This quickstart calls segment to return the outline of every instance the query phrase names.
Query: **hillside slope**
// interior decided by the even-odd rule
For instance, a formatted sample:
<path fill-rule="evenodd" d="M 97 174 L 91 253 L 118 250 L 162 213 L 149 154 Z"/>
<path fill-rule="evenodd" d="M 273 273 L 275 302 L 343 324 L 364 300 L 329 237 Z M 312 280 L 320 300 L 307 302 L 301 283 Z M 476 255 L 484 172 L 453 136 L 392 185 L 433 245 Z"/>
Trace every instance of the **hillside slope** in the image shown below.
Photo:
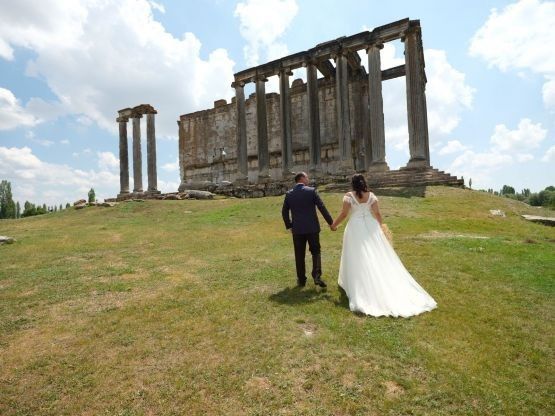
<path fill-rule="evenodd" d="M 324 280 L 328 282 L 328 291 L 309 285 L 301 290 L 296 289 L 291 237 L 283 228 L 280 213 L 282 198 L 202 201 L 155 201 L 123 203 L 113 208 L 89 208 L 0 223 L 0 234 L 16 237 L 17 243 L 0 247 L 0 415 L 19 415 L 280 414 L 287 415 L 481 414 L 485 415 L 554 414 L 553 368 L 555 229 L 521 220 L 520 213 L 548 213 L 511 200 L 462 189 L 429 187 L 424 198 L 380 197 L 381 210 L 394 235 L 396 250 L 413 276 L 438 301 L 438 310 L 411 319 L 373 318 L 353 315 L 336 285 L 343 227 L 335 234 L 325 228 L 322 234 Z M 322 194 L 329 209 L 336 216 L 342 194 Z M 489 209 L 505 210 L 507 218 L 489 216 Z"/>

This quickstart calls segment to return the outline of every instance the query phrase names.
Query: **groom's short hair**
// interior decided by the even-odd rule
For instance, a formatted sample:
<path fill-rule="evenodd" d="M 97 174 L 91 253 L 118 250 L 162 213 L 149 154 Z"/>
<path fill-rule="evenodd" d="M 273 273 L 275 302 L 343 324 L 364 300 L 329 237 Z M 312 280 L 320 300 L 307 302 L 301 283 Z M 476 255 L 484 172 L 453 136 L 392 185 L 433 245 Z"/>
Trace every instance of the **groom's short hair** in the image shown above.
<path fill-rule="evenodd" d="M 305 172 L 299 172 L 295 175 L 295 179 L 294 177 L 296 183 L 297 183 L 301 180 L 300 179 L 307 176 Z"/>

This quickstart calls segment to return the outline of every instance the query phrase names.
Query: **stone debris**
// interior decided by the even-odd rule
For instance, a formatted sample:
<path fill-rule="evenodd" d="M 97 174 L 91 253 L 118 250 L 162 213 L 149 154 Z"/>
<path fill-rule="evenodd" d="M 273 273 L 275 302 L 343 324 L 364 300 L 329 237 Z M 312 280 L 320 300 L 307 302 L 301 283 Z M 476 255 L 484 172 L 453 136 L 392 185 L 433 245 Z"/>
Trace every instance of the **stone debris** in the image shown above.
<path fill-rule="evenodd" d="M 107 201 L 103 202 L 105 203 L 99 204 L 99 206 L 106 207 L 113 207 L 117 205 L 117 203 L 115 202 L 105 202 Z"/>
<path fill-rule="evenodd" d="M 532 215 L 522 215 L 523 218 L 529 221 L 544 224 L 544 225 L 555 226 L 555 217 L 547 217 Z"/>
<path fill-rule="evenodd" d="M 186 195 L 185 198 L 188 199 L 194 199 L 205 200 L 214 199 L 215 194 L 211 192 L 207 191 L 193 190 L 187 190 L 182 192 Z"/>
<path fill-rule="evenodd" d="M 83 200 L 82 200 L 83 202 L 76 204 L 74 204 L 74 208 L 77 209 L 82 209 L 86 207 L 87 205 L 87 203 Z"/>
<path fill-rule="evenodd" d="M 506 215 L 504 211 L 496 209 L 492 209 L 494 210 L 489 210 L 490 214 L 493 216 L 506 217 Z"/>
<path fill-rule="evenodd" d="M 4 236 L 0 236 L 0 245 L 7 244 L 13 244 L 16 240 L 12 237 Z"/>
<path fill-rule="evenodd" d="M 161 199 L 166 200 L 180 200 L 182 199 L 181 195 L 177 194 L 170 194 L 166 195 Z"/>
<path fill-rule="evenodd" d="M 80 200 L 74 202 L 73 205 L 74 206 L 85 204 L 88 202 L 84 199 L 80 199 Z"/>

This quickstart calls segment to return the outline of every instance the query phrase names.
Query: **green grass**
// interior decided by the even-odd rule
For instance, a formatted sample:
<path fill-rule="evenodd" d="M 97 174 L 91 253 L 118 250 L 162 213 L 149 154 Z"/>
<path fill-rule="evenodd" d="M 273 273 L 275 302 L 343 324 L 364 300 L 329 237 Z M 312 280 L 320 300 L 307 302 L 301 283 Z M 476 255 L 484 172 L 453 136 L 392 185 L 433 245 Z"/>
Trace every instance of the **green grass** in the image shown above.
<path fill-rule="evenodd" d="M 342 231 L 321 233 L 324 274 L 328 291 L 309 285 L 303 290 L 296 289 L 291 237 L 282 226 L 280 215 L 282 198 L 202 201 L 152 201 L 120 204 L 114 208 L 89 208 L 0 223 L 0 234 L 14 236 L 18 242 L 0 247 L 0 414 L 7 415 L 379 415 L 550 415 L 555 413 L 553 337 L 554 327 L 555 229 L 521 220 L 520 213 L 549 213 L 515 201 L 466 190 L 430 187 L 425 198 L 380 197 L 381 211 L 394 234 L 396 250 L 409 270 L 438 303 L 438 310 L 409 319 L 369 318 L 352 314 L 336 286 Z M 329 209 L 336 215 L 341 203 L 340 194 L 322 194 Z M 489 209 L 503 209 L 508 217 L 489 217 Z"/>

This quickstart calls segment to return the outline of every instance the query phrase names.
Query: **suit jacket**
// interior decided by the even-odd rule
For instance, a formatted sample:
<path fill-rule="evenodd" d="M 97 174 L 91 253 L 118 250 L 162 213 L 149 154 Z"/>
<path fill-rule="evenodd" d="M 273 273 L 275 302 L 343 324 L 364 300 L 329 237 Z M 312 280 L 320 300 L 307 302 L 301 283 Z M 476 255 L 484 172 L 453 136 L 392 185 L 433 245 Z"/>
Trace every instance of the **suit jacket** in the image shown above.
<path fill-rule="evenodd" d="M 293 234 L 310 234 L 320 232 L 320 226 L 316 211 L 316 206 L 328 224 L 332 224 L 333 220 L 317 192 L 314 188 L 302 185 L 298 183 L 295 187 L 286 193 L 282 209 L 282 215 L 285 226 L 288 229 L 292 228 Z M 290 219 L 290 212 L 291 210 L 292 219 Z"/>

